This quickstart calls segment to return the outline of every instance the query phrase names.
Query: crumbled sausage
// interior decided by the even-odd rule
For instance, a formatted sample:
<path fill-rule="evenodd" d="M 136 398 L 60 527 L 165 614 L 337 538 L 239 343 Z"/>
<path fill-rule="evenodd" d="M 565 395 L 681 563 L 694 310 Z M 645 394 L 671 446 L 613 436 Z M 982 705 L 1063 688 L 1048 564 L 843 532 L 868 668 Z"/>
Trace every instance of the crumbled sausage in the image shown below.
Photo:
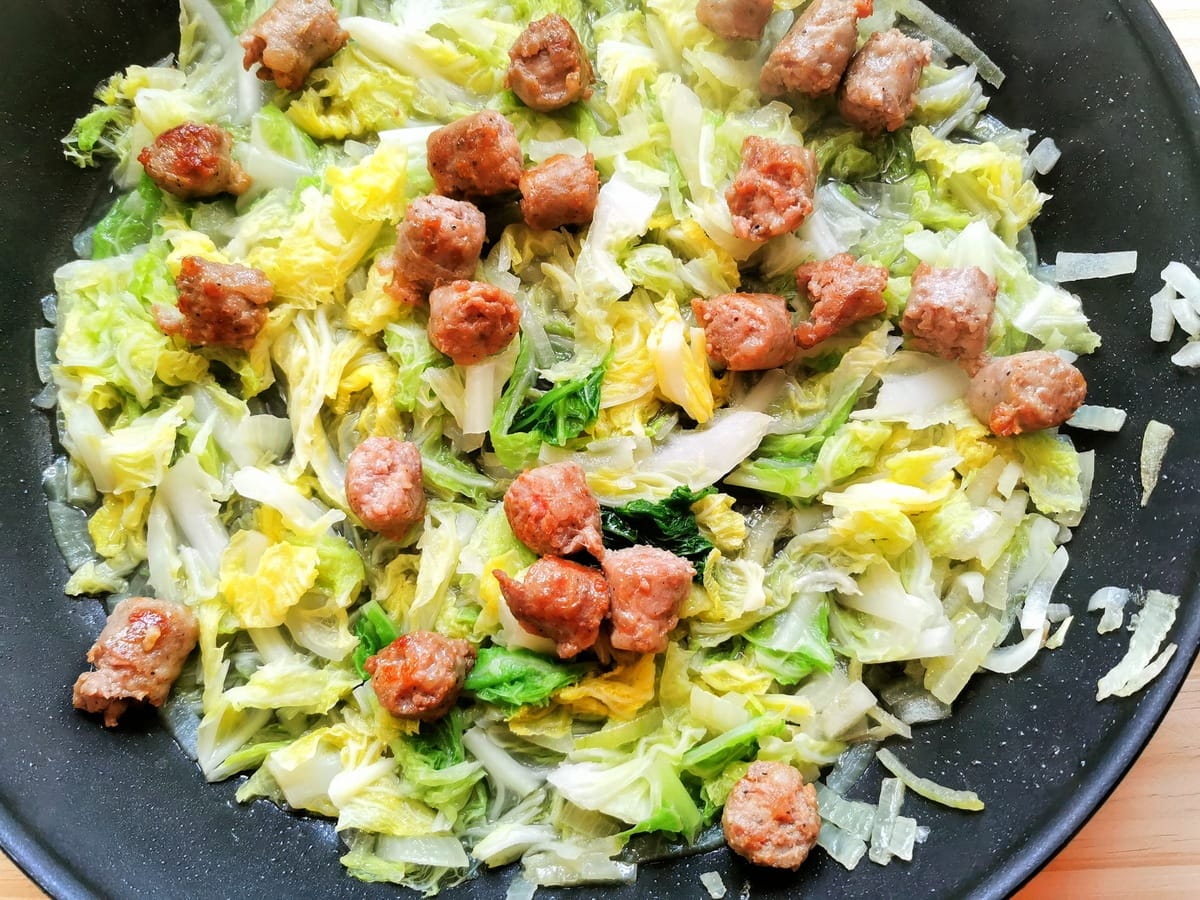
<path fill-rule="evenodd" d="M 760 92 L 769 97 L 776 97 L 792 91 L 814 97 L 831 94 L 836 90 L 857 45 L 857 20 L 872 13 L 872 0 L 814 0 L 796 20 L 786 35 L 772 51 L 760 74 Z"/>
<path fill-rule="evenodd" d="M 472 365 L 505 348 L 517 333 L 520 319 L 520 308 L 509 293 L 489 283 L 459 280 L 434 289 L 429 296 L 430 314 L 427 327 L 430 343 L 460 365 Z"/>
<path fill-rule="evenodd" d="M 699 22 L 721 37 L 730 40 L 748 39 L 753 40 L 760 40 L 774 8 L 773 0 L 699 0 L 696 9 L 696 15 Z"/>
<path fill-rule="evenodd" d="M 347 460 L 345 484 L 348 506 L 366 527 L 394 540 L 402 540 L 413 526 L 424 519 L 426 500 L 423 487 L 421 454 L 415 443 L 379 436 L 369 438 L 356 446 Z"/>
<path fill-rule="evenodd" d="M 274 295 L 273 286 L 261 270 L 236 264 L 224 264 L 193 256 L 183 257 L 176 283 L 179 294 L 178 307 L 154 306 L 154 315 L 161 330 L 168 335 L 178 335 L 194 345 L 237 347 L 245 350 L 252 346 L 268 315 L 266 307 Z"/>
<path fill-rule="evenodd" d="M 451 638 L 430 631 L 415 631 L 403 635 L 365 661 L 364 668 L 370 676 L 371 684 L 382 706 L 399 719 L 434 721 L 443 717 L 453 708 L 467 676 L 473 667 L 476 659 L 476 648 L 466 640 Z"/>
<path fill-rule="evenodd" d="M 584 225 L 592 221 L 599 194 L 599 176 L 591 153 L 581 158 L 559 153 L 521 174 L 519 185 L 522 196 L 520 207 L 526 223 L 532 228 L 540 230 L 551 230 L 568 225 Z"/>
<path fill-rule="evenodd" d="M 605 553 L 601 563 L 611 591 L 612 647 L 644 653 L 656 653 L 666 649 L 669 632 L 677 626 L 680 608 L 690 592 L 692 581 L 696 573 L 690 562 L 668 551 L 644 545 L 636 545 L 629 548 Z"/>
<path fill-rule="evenodd" d="M 152 181 L 164 191 L 185 200 L 209 198 L 225 193 L 240 195 L 250 187 L 251 179 L 232 157 L 233 137 L 225 130 L 216 126 L 194 123 L 184 123 L 162 133 L 139 153 L 138 160 Z"/>
<path fill-rule="evenodd" d="M 968 389 L 967 400 L 974 415 L 996 435 L 1010 436 L 1060 425 L 1070 419 L 1084 402 L 1087 390 L 1086 380 L 1078 369 L 1055 354 L 1047 351 L 1030 351 L 988 360 L 972 378 Z"/>
<path fill-rule="evenodd" d="M 523 166 L 523 155 L 512 124 L 498 112 L 486 110 L 460 119 L 433 132 L 427 140 L 428 168 L 434 180 L 437 192 L 449 197 L 489 197 L 514 191 L 518 188 Z"/>
<path fill-rule="evenodd" d="M 146 597 L 133 597 L 121 601 L 113 610 L 100 634 L 87 654 L 87 660 L 96 670 L 81 674 L 74 686 L 73 706 L 90 713 L 103 713 L 105 726 L 113 727 L 131 702 L 145 702 L 159 707 L 166 699 L 198 637 L 198 625 L 192 612 L 180 604 Z"/>
<path fill-rule="evenodd" d="M 592 66 L 575 30 L 567 19 L 557 14 L 551 14 L 530 24 L 514 43 L 509 53 L 510 61 L 505 83 L 526 106 L 540 112 L 550 112 L 591 96 L 594 77 Z"/>
<path fill-rule="evenodd" d="M 461 279 L 470 279 L 475 273 L 486 236 L 486 221 L 482 212 L 469 202 L 433 195 L 415 199 L 407 208 L 405 217 L 398 229 L 397 241 L 391 263 L 394 277 L 387 290 L 400 301 L 412 305 L 424 302 L 432 288 Z"/>
<path fill-rule="evenodd" d="M 839 111 L 845 120 L 869 134 L 877 134 L 884 130 L 895 131 L 903 125 L 916 104 L 916 95 L 924 68 L 930 63 L 932 50 L 929 42 L 908 37 L 897 29 L 874 33 L 852 59 L 838 96 Z"/>
<path fill-rule="evenodd" d="M 509 610 L 526 631 L 555 641 L 558 657 L 568 658 L 590 648 L 596 642 L 601 624 L 609 610 L 609 589 L 603 574 L 597 570 L 554 557 L 543 557 L 528 569 L 522 581 L 518 582 L 501 570 L 494 571 Z"/>
<path fill-rule="evenodd" d="M 726 801 L 722 817 L 722 824 L 727 844 L 736 853 L 756 865 L 795 870 L 804 862 L 815 845 L 821 828 L 816 792 L 813 784 L 805 784 L 799 771 L 792 766 L 778 761 L 756 761 L 751 764 L 746 775 L 735 784 Z"/>
<path fill-rule="evenodd" d="M 742 239 L 760 242 L 796 230 L 812 212 L 817 172 L 817 162 L 814 152 L 802 146 L 783 144 L 768 138 L 748 136 L 743 143 L 740 169 L 724 195 L 731 213 L 734 234 Z"/>
<path fill-rule="evenodd" d="M 243 66 L 247 71 L 256 63 L 262 63 L 256 75 L 260 80 L 273 80 L 280 89 L 296 92 L 302 88 L 312 69 L 332 56 L 346 44 L 349 35 L 339 24 L 337 11 L 328 0 L 277 0 L 274 4 L 240 36 L 240 42 L 244 50 Z"/>
<path fill-rule="evenodd" d="M 852 324 L 885 311 L 887 307 L 882 295 L 888 284 L 888 269 L 860 264 L 850 254 L 840 254 L 824 261 L 804 264 L 796 272 L 798 286 L 807 292 L 812 303 L 809 321 L 801 323 L 796 330 L 796 342 L 801 349 L 811 348 Z"/>
<path fill-rule="evenodd" d="M 588 486 L 584 471 L 576 462 L 565 462 L 537 467 L 526 471 L 516 478 L 505 493 L 504 506 L 507 518 L 516 537 L 538 555 L 567 556 L 584 549 L 598 559 L 603 555 L 599 502 Z"/>
<path fill-rule="evenodd" d="M 708 300 L 696 299 L 692 301 L 692 308 L 698 322 L 704 328 L 708 355 L 717 363 L 733 371 L 757 371 L 783 366 L 792 360 L 796 352 L 795 336 L 788 307 L 783 297 L 770 294 L 735 293 L 717 296 Z"/>
<path fill-rule="evenodd" d="M 949 360 L 961 360 L 968 363 L 981 357 L 986 348 L 994 312 L 997 282 L 978 267 L 958 268 L 934 268 L 922 262 L 914 272 L 901 326 L 913 349 L 934 354 Z"/>

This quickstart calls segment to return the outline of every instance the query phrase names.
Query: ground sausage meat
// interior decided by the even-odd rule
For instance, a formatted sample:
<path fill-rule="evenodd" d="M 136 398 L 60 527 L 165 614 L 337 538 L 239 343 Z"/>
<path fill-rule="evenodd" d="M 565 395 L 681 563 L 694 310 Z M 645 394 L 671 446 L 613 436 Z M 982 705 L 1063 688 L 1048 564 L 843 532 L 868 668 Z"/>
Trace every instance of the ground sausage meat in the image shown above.
<path fill-rule="evenodd" d="M 542 113 L 558 110 L 578 100 L 590 98 L 594 73 L 586 52 L 574 28 L 566 18 L 557 14 L 551 14 L 530 24 L 514 43 L 509 53 L 510 61 L 505 83 L 526 106 Z"/>
<path fill-rule="evenodd" d="M 924 68 L 930 63 L 932 50 L 929 42 L 908 37 L 897 29 L 873 34 L 855 56 L 848 69 L 839 94 L 839 111 L 844 119 L 869 134 L 877 134 L 885 130 L 891 132 L 902 127 L 917 103 L 915 98 Z"/>
<path fill-rule="evenodd" d="M 1045 351 L 1031 351 L 989 360 L 972 378 L 966 396 L 973 414 L 996 435 L 1009 436 L 1060 425 L 1072 417 L 1086 399 L 1087 385 L 1083 375 L 1077 368 L 1053 353 Z"/>
<path fill-rule="evenodd" d="M 251 179 L 232 157 L 233 138 L 226 130 L 215 126 L 193 123 L 184 123 L 162 133 L 139 153 L 138 159 L 149 177 L 159 188 L 177 197 L 187 200 L 209 198 L 225 193 L 239 195 L 249 188 Z"/>
<path fill-rule="evenodd" d="M 516 478 L 505 493 L 504 506 L 507 518 L 516 537 L 538 555 L 567 556 L 585 549 L 598 559 L 603 555 L 599 503 L 587 484 L 584 470 L 576 462 L 567 462 L 542 466 L 526 471 Z"/>
<path fill-rule="evenodd" d="M 680 608 L 690 592 L 695 570 L 690 562 L 668 551 L 644 545 L 636 545 L 629 548 L 605 553 L 601 564 L 609 583 L 611 594 L 612 644 L 614 648 L 644 653 L 656 653 L 666 650 L 669 632 L 677 625 Z"/>
<path fill-rule="evenodd" d="M 87 654 L 87 660 L 96 670 L 81 674 L 74 686 L 74 707 L 92 713 L 103 713 L 105 726 L 113 727 L 131 702 L 146 702 L 158 707 L 165 701 L 187 658 L 197 642 L 198 625 L 191 611 L 179 604 L 146 597 L 134 597 L 123 600 L 114 608 L 100 634 Z"/>
<path fill-rule="evenodd" d="M 177 308 L 156 305 L 153 312 L 160 329 L 167 334 L 180 336 L 194 345 L 233 347 L 247 349 L 252 346 L 268 315 L 267 306 L 274 296 L 274 287 L 261 270 L 240 265 L 214 262 L 199 257 L 183 257 L 176 283 L 179 294 Z"/>
<path fill-rule="evenodd" d="M 279 88 L 289 91 L 300 90 L 314 67 L 328 59 L 345 45 L 349 35 L 339 24 L 337 11 L 328 0 L 277 0 L 274 4 L 241 35 L 240 41 L 244 50 L 243 67 L 248 70 L 256 63 L 262 63 L 256 76 L 263 80 L 273 80 Z"/>
<path fill-rule="evenodd" d="M 859 264 L 850 254 L 840 254 L 824 261 L 804 264 L 796 272 L 797 285 L 808 293 L 812 306 L 809 319 L 796 328 L 796 342 L 801 349 L 810 349 L 851 324 L 885 312 L 886 306 L 883 295 L 888 283 L 888 270 L 882 267 Z"/>
<path fill-rule="evenodd" d="M 523 168 L 523 155 L 512 124 L 498 112 L 486 110 L 460 119 L 433 132 L 427 140 L 428 168 L 434 180 L 437 192 L 449 197 L 488 197 L 516 191 Z"/>
<path fill-rule="evenodd" d="M 526 222 L 532 229 L 551 230 L 568 225 L 585 225 L 592 221 L 599 194 L 599 177 L 592 154 L 581 157 L 558 154 L 527 170 L 520 177 L 519 185 L 522 196 L 520 208 Z"/>
<path fill-rule="evenodd" d="M 476 649 L 468 641 L 446 637 L 435 632 L 415 631 L 401 636 L 365 661 L 364 668 L 370 676 L 372 686 L 382 706 L 400 719 L 433 721 L 444 717 L 455 704 L 465 680 L 476 660 Z"/>
<path fill-rule="evenodd" d="M 482 282 L 460 280 L 434 289 L 429 296 L 430 310 L 428 329 L 430 343 L 459 365 L 472 365 L 501 350 L 509 344 L 518 331 L 520 310 L 514 298 L 501 288 Z"/>
<path fill-rule="evenodd" d="M 753 40 L 760 40 L 774 8 L 773 0 L 699 0 L 696 9 L 696 17 L 702 24 L 721 37 L 730 40 L 748 39 Z"/>
<path fill-rule="evenodd" d="M 913 349 L 934 354 L 946 359 L 968 361 L 979 359 L 985 351 L 994 313 L 997 282 L 978 267 L 956 268 L 934 268 L 922 262 L 914 272 L 901 326 Z"/>
<path fill-rule="evenodd" d="M 783 297 L 770 294 L 735 293 L 717 296 L 709 300 L 698 299 L 692 300 L 692 308 L 698 322 L 704 328 L 708 355 L 717 363 L 733 371 L 752 371 L 769 369 L 785 365 L 792 360 L 796 352 L 795 337 L 787 304 Z"/>
<path fill-rule="evenodd" d="M 423 302 L 434 287 L 458 280 L 471 278 L 475 273 L 486 236 L 486 221 L 482 212 L 471 203 L 433 195 L 419 198 L 409 204 L 403 221 L 398 228 L 397 242 L 391 263 L 394 277 L 387 290 L 400 301 L 413 305 Z"/>
<path fill-rule="evenodd" d="M 568 658 L 590 648 L 596 642 L 601 624 L 609 610 L 609 589 L 603 574 L 594 569 L 554 557 L 545 557 L 533 564 L 519 583 L 500 570 L 493 571 L 509 609 L 526 631 L 555 641 L 558 657 Z"/>
<path fill-rule="evenodd" d="M 763 242 L 773 237 L 791 232 L 798 228 L 812 211 L 817 169 L 816 154 L 803 146 L 783 144 L 768 138 L 749 136 L 743 143 L 740 169 L 724 195 L 731 213 L 734 234 L 741 239 Z"/>
<path fill-rule="evenodd" d="M 371 437 L 356 446 L 347 461 L 345 485 L 348 505 L 366 527 L 394 540 L 403 540 L 412 526 L 424 520 L 426 501 L 423 487 L 421 454 L 415 444 L 388 437 Z"/>
<path fill-rule="evenodd" d="M 797 91 L 813 97 L 831 94 L 836 91 L 843 74 L 855 51 L 858 37 L 857 20 L 872 13 L 872 0 L 814 0 L 796 20 L 792 27 L 771 53 L 760 74 L 760 91 L 770 98 Z"/>
<path fill-rule="evenodd" d="M 786 763 L 757 761 L 750 765 L 746 775 L 735 784 L 726 801 L 722 817 L 723 830 L 728 845 L 736 853 L 756 865 L 795 870 L 803 863 L 816 843 L 821 826 L 815 787 L 805 783 L 799 771 Z"/>

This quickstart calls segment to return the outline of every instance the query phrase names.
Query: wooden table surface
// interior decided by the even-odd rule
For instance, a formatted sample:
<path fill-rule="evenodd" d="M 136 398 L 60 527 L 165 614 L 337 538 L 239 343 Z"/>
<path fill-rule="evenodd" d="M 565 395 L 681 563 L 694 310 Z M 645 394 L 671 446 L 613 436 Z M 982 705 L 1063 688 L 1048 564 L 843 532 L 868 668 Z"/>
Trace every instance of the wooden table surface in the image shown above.
<path fill-rule="evenodd" d="M 1071 843 L 1018 896 L 1018 900 L 1061 900 L 1065 898 L 1128 898 L 1200 896 L 1200 665 L 1196 666 L 1148 748 L 1108 801 Z M 1196 0 L 1154 0 L 1195 70 L 1200 71 L 1200 2 Z M 33 900 L 44 895 L 7 858 L 0 855 L 0 900 Z"/>

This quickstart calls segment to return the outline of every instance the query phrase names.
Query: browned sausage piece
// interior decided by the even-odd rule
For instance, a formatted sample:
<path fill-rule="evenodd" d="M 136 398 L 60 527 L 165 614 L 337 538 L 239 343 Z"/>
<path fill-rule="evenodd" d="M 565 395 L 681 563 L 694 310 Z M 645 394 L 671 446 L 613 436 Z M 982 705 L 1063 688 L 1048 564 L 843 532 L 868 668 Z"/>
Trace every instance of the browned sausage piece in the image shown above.
<path fill-rule="evenodd" d="M 370 676 L 371 684 L 382 706 L 399 719 L 434 721 L 446 715 L 455 704 L 465 680 L 476 660 L 476 648 L 466 640 L 449 638 L 435 632 L 415 631 L 401 636 L 365 661 L 364 668 Z"/>
<path fill-rule="evenodd" d="M 677 625 L 680 608 L 690 592 L 692 581 L 696 573 L 690 562 L 668 551 L 644 545 L 636 545 L 629 548 L 605 553 L 601 563 L 611 590 L 612 647 L 644 653 L 658 653 L 667 648 L 669 632 Z"/>
<path fill-rule="evenodd" d="M 560 109 L 578 100 L 590 98 L 594 73 L 585 49 L 571 23 L 561 15 L 551 14 L 530 24 L 514 43 L 509 53 L 510 63 L 505 82 L 525 105 L 539 112 L 548 112 Z"/>
<path fill-rule="evenodd" d="M 967 394 L 967 401 L 974 415 L 996 435 L 1010 436 L 1060 425 L 1072 417 L 1086 399 L 1087 385 L 1082 372 L 1055 354 L 1047 351 L 1028 351 L 1005 357 L 991 359 L 972 377 Z"/>
<path fill-rule="evenodd" d="M 755 865 L 795 870 L 803 863 L 816 843 L 821 826 L 815 787 L 804 782 L 800 772 L 788 764 L 776 761 L 751 763 L 746 775 L 735 784 L 726 801 L 722 817 L 723 829 L 728 847 Z"/>
<path fill-rule="evenodd" d="M 592 221 L 599 194 L 599 176 L 591 153 L 581 158 L 559 153 L 522 173 L 519 184 L 522 196 L 520 207 L 526 223 L 532 228 L 540 230 L 551 230 L 568 225 L 584 225 Z"/>
<path fill-rule="evenodd" d="M 403 540 L 412 526 L 424 520 L 426 502 L 422 479 L 422 462 L 420 452 L 414 443 L 376 435 L 355 446 L 346 463 L 346 490 L 348 506 L 366 527 L 396 541 Z"/>
<path fill-rule="evenodd" d="M 803 264 L 796 272 L 798 286 L 807 292 L 813 305 L 808 321 L 796 327 L 796 342 L 801 349 L 809 349 L 852 324 L 885 311 L 886 304 L 882 296 L 888 281 L 888 269 L 860 264 L 849 254 L 839 254 L 827 260 Z"/>
<path fill-rule="evenodd" d="M 178 308 L 154 306 L 155 318 L 161 330 L 168 335 L 177 335 L 196 345 L 233 347 L 247 349 L 252 346 L 268 315 L 266 305 L 273 299 L 274 287 L 261 270 L 236 264 L 224 264 L 193 256 L 183 257 L 176 285 L 179 292 Z"/>
<path fill-rule="evenodd" d="M 475 273 L 486 236 L 486 221 L 482 212 L 469 202 L 433 195 L 415 199 L 407 208 L 405 217 L 398 229 L 397 242 L 392 259 L 393 279 L 387 290 L 400 301 L 413 305 L 423 302 L 434 287 L 462 279 L 470 279 Z"/>
<path fill-rule="evenodd" d="M 472 365 L 501 350 L 508 345 L 517 332 L 520 318 L 520 308 L 509 293 L 489 283 L 459 280 L 434 289 L 430 295 L 430 315 L 427 328 L 431 344 L 459 365 Z"/>
<path fill-rule="evenodd" d="M 769 97 L 776 97 L 792 91 L 816 97 L 835 92 L 857 45 L 857 19 L 872 14 L 872 0 L 814 0 L 796 20 L 790 30 L 771 53 L 760 74 L 760 92 Z"/>
<path fill-rule="evenodd" d="M 877 134 L 884 130 L 895 131 L 903 125 L 916 104 L 916 95 L 924 68 L 930 63 L 932 50 L 929 42 L 908 37 L 897 29 L 874 33 L 854 57 L 846 73 L 839 96 L 839 111 L 846 121 L 869 134 Z"/>
<path fill-rule="evenodd" d="M 283 90 L 296 91 L 302 88 L 312 69 L 332 56 L 346 44 L 349 34 L 339 26 L 337 11 L 328 0 L 277 0 L 274 4 L 240 36 L 240 42 L 244 49 L 243 67 L 248 71 L 254 63 L 262 63 L 256 77 L 262 80 L 272 80 Z"/>
<path fill-rule="evenodd" d="M 516 537 L 538 555 L 567 556 L 585 549 L 599 560 L 603 554 L 600 513 L 598 500 L 588 487 L 584 471 L 576 462 L 565 462 L 537 467 L 526 471 L 516 478 L 505 493 L 504 506 L 508 521 Z"/>
<path fill-rule="evenodd" d="M 913 349 L 934 354 L 949 360 L 961 360 L 969 362 L 980 358 L 985 351 L 994 313 L 997 282 L 978 267 L 958 268 L 934 268 L 922 262 L 912 274 L 911 289 L 900 325 Z"/>
<path fill-rule="evenodd" d="M 197 642 L 198 626 L 192 612 L 180 604 L 146 597 L 132 597 L 117 604 L 87 655 L 88 662 L 94 665 L 95 671 L 82 673 L 75 683 L 73 701 L 75 707 L 91 713 L 103 713 L 105 726 L 113 727 L 131 702 L 147 702 L 157 707 L 165 701 L 187 658 Z"/>
<path fill-rule="evenodd" d="M 699 22 L 721 37 L 728 40 L 750 39 L 759 40 L 773 11 L 773 0 L 699 0 L 696 9 L 696 15 Z"/>
<path fill-rule="evenodd" d="M 725 195 L 731 214 L 734 234 L 741 239 L 764 242 L 773 237 L 791 232 L 798 228 L 812 211 L 817 169 L 816 155 L 805 147 L 780 143 L 771 139 L 751 135 L 743 142 L 741 166 Z"/>
<path fill-rule="evenodd" d="M 693 299 L 692 308 L 698 322 L 705 330 L 707 353 L 715 362 L 733 371 L 757 371 L 783 366 L 792 360 L 796 352 L 795 338 L 790 315 L 785 299 L 777 295 L 737 293 L 718 296 L 708 300 Z"/>
<path fill-rule="evenodd" d="M 486 110 L 460 119 L 433 132 L 427 139 L 428 168 L 434 180 L 437 192 L 449 197 L 489 197 L 517 190 L 523 168 L 523 155 L 512 124 L 498 112 Z"/>
<path fill-rule="evenodd" d="M 233 137 L 224 129 L 206 124 L 184 123 L 162 133 L 139 153 L 138 159 L 153 182 L 163 190 L 185 200 L 213 197 L 225 193 L 240 195 L 250 187 L 251 179 L 232 157 Z"/>
<path fill-rule="evenodd" d="M 501 570 L 493 570 L 510 611 L 527 632 L 554 640 L 559 658 L 568 658 L 592 647 L 598 636 L 600 626 L 609 609 L 609 589 L 603 574 L 597 570 L 554 557 L 544 557 L 532 565 L 519 583 Z"/>

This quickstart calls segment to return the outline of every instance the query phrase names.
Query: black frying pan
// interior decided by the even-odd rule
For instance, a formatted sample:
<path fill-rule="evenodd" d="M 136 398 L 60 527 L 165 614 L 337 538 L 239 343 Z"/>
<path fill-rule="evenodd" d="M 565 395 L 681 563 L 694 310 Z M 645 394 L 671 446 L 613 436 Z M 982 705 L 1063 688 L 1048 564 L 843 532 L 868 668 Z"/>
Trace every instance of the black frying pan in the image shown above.
<path fill-rule="evenodd" d="M 941 810 L 913 796 L 904 809 L 933 831 L 913 862 L 845 872 L 818 852 L 797 875 L 764 876 L 721 851 L 675 863 L 644 866 L 637 886 L 610 892 L 615 897 L 702 895 L 699 873 L 718 869 L 734 895 L 748 881 L 756 896 L 1004 896 L 1024 882 L 1081 826 L 1136 758 L 1182 682 L 1200 641 L 1200 607 L 1195 580 L 1200 512 L 1200 432 L 1193 375 L 1170 366 L 1167 351 L 1148 342 L 1149 297 L 1167 260 L 1200 261 L 1200 89 L 1147 0 L 943 0 L 938 3 L 1000 63 L 1009 76 L 991 109 L 1011 124 L 1027 125 L 1058 139 L 1066 157 L 1043 186 L 1056 196 L 1036 229 L 1044 259 L 1058 250 L 1141 250 L 1139 275 L 1080 285 L 1105 346 L 1081 365 L 1092 386 L 1090 402 L 1129 409 L 1130 421 L 1120 436 L 1078 436 L 1080 444 L 1100 451 L 1092 509 L 1071 545 L 1072 565 L 1060 590 L 1077 607 L 1102 584 L 1145 585 L 1186 595 L 1173 638 L 1182 648 L 1160 679 L 1131 701 L 1094 703 L 1095 682 L 1124 652 L 1124 634 L 1097 637 L 1092 616 L 1082 615 L 1063 650 L 1043 654 L 1015 678 L 980 676 L 959 702 L 953 720 L 921 729 L 903 754 L 920 773 L 977 789 L 989 808 L 978 816 Z M 0 736 L 0 844 L 47 892 L 60 897 L 396 897 L 395 887 L 355 883 L 338 866 L 339 845 L 330 825 L 287 815 L 264 803 L 242 808 L 233 802 L 235 783 L 209 786 L 151 716 L 107 732 L 70 709 L 70 687 L 104 618 L 99 603 L 67 600 L 60 591 L 68 575 L 51 539 L 38 477 L 53 456 L 50 421 L 28 405 L 38 388 L 31 349 L 39 298 L 51 290 L 51 271 L 71 257 L 71 239 L 107 189 L 102 175 L 80 173 L 62 160 L 57 140 L 87 107 L 92 86 L 126 63 L 150 63 L 175 48 L 174 4 L 159 0 L 7 0 L 0 34 L 3 268 L 0 320 L 0 505 L 0 675 L 8 696 Z M 1177 427 L 1162 482 L 1148 509 L 1138 508 L 1137 457 L 1142 428 L 1152 415 Z M 504 879 L 493 876 L 450 892 L 452 897 L 503 897 Z"/>

